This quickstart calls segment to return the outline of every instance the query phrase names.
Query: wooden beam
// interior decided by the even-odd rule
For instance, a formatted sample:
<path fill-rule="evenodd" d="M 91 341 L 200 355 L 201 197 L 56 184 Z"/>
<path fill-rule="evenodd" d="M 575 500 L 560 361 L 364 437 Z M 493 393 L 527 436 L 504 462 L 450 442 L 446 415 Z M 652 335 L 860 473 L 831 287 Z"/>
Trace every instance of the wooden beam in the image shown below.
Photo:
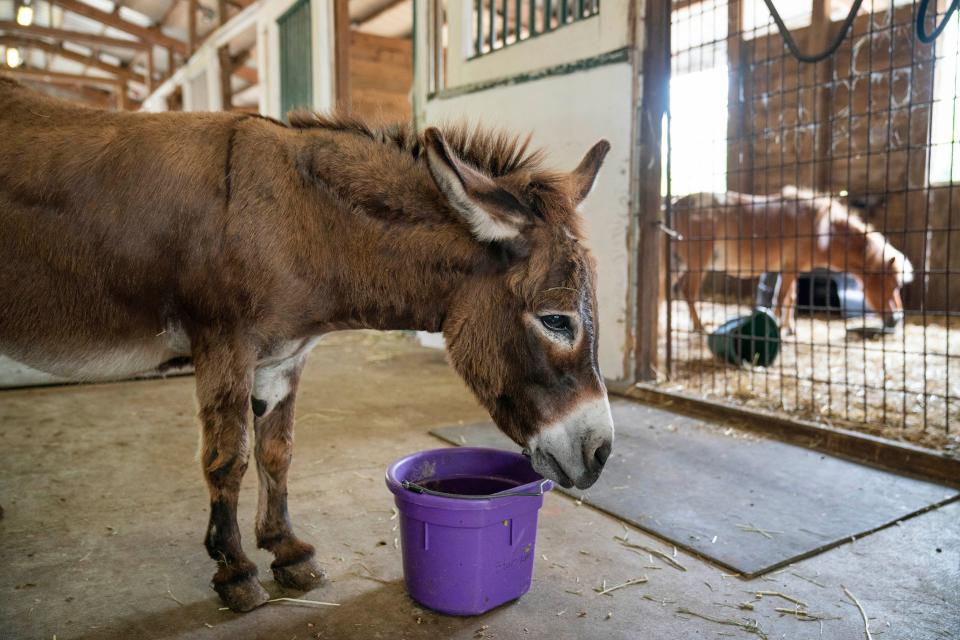
<path fill-rule="evenodd" d="M 104 25 L 114 28 L 134 36 L 145 42 L 173 48 L 178 51 L 186 52 L 186 45 L 181 41 L 166 35 L 157 27 L 141 27 L 125 20 L 114 14 L 100 10 L 76 0 L 51 0 L 52 3 L 59 5 L 62 9 L 99 22 Z"/>
<path fill-rule="evenodd" d="M 22 79 L 23 84 L 33 89 L 55 97 L 60 97 L 53 94 L 48 90 L 52 87 L 56 87 L 69 93 L 78 101 L 103 109 L 107 109 L 115 106 L 115 100 L 110 92 L 104 92 L 92 88 L 80 86 L 71 83 L 49 82 L 44 82 L 26 79 Z"/>
<path fill-rule="evenodd" d="M 220 84 L 222 107 L 223 112 L 232 110 L 232 84 L 233 60 L 229 50 L 229 44 L 224 44 L 217 50 L 220 69 Z"/>
<path fill-rule="evenodd" d="M 814 116 L 816 135 L 813 152 L 813 156 L 815 171 L 813 188 L 822 192 L 829 192 L 831 179 L 832 114 L 834 97 L 832 77 L 833 55 L 826 60 L 816 63 L 810 72 L 816 91 L 816 103 Z M 834 32 L 830 16 L 831 6 L 830 0 L 814 0 L 813 5 L 811 27 L 807 30 L 809 41 L 808 51 L 822 51 L 828 46 Z"/>
<path fill-rule="evenodd" d="M 389 0 L 389 1 L 354 21 L 353 24 L 358 25 L 362 25 L 373 20 L 407 0 Z"/>
<path fill-rule="evenodd" d="M 636 180 L 639 257 L 637 285 L 637 329 L 635 349 L 636 378 L 640 380 L 655 379 L 659 336 L 659 311 L 661 223 L 661 192 L 662 122 L 669 101 L 671 0 L 645 0 L 642 69 L 642 101 L 639 115 L 637 147 L 635 151 Z"/>
<path fill-rule="evenodd" d="M 132 41 L 83 32 L 43 27 L 35 25 L 27 26 L 22 26 L 12 21 L 0 21 L 0 31 L 16 36 L 21 35 L 32 35 L 51 38 L 61 41 L 84 43 L 93 45 L 138 50 L 147 50 L 150 45 L 144 42 Z"/>
<path fill-rule="evenodd" d="M 146 61 L 146 69 L 147 87 L 148 93 L 152 93 L 154 88 L 155 75 L 154 66 L 154 50 L 152 46 L 147 52 Z"/>
<path fill-rule="evenodd" d="M 349 109 L 350 101 L 349 54 L 351 35 L 351 28 L 349 14 L 348 0 L 335 0 L 334 10 L 335 42 L 336 93 L 335 98 L 336 102 L 341 108 Z"/>
<path fill-rule="evenodd" d="M 197 17 L 198 5 L 197 0 L 188 0 L 188 42 L 187 47 L 188 55 L 192 55 L 196 50 L 198 44 L 197 39 Z"/>
<path fill-rule="evenodd" d="M 145 83 L 147 78 L 127 68 L 109 64 L 95 57 L 82 55 L 64 48 L 63 43 L 53 43 L 42 40 L 22 38 L 6 35 L 0 35 L 0 44 L 16 47 L 38 49 L 64 58 L 114 75 L 121 79 Z"/>
<path fill-rule="evenodd" d="M 2 73 L 10 76 L 31 79 L 38 81 L 66 83 L 82 86 L 106 86 L 115 91 L 126 86 L 122 80 L 114 78 L 105 78 L 76 74 L 62 73 L 20 68 L 14 69 L 4 68 Z"/>

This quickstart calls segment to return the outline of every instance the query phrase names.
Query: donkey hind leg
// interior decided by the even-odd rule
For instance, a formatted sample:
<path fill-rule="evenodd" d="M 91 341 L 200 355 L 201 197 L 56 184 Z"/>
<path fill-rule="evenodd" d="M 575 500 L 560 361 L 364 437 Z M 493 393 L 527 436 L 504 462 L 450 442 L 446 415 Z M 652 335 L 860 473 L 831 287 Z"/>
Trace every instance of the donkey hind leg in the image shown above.
<path fill-rule="evenodd" d="M 253 366 L 253 359 L 245 347 L 234 341 L 220 339 L 197 346 L 194 350 L 195 375 L 202 427 L 202 444 L 201 459 L 210 494 L 211 510 L 205 545 L 210 556 L 217 561 L 218 567 L 211 586 L 232 611 L 248 611 L 265 603 L 270 598 L 257 579 L 256 565 L 243 553 L 237 519 L 237 505 L 241 480 L 247 466 L 249 454 L 247 416 Z"/>
<path fill-rule="evenodd" d="M 287 473 L 292 457 L 295 394 L 305 357 L 295 356 L 276 365 L 257 369 L 251 402 L 253 406 L 256 437 L 255 451 L 259 481 L 259 492 L 256 529 L 258 547 L 273 552 L 275 559 L 271 566 L 276 581 L 282 586 L 304 591 L 312 590 L 324 581 L 325 573 L 315 559 L 313 546 L 298 539 L 293 531 L 287 507 Z"/>

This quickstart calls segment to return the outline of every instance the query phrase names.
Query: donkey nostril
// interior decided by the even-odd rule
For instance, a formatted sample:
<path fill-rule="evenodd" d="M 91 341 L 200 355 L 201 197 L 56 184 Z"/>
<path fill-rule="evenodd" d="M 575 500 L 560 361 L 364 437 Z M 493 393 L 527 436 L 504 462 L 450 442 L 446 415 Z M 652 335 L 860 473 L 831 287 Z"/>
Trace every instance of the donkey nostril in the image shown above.
<path fill-rule="evenodd" d="M 600 467 L 604 465 L 608 458 L 610 454 L 612 447 L 610 442 L 606 442 L 598 448 L 594 453 L 594 457 Z"/>

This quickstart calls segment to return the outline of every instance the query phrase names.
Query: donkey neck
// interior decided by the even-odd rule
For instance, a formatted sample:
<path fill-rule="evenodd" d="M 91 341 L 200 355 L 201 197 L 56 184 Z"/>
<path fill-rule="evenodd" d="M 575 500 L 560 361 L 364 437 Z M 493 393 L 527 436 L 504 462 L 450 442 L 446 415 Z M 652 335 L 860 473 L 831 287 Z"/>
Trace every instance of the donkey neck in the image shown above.
<path fill-rule="evenodd" d="M 309 133 L 299 153 L 307 179 L 307 189 L 318 202 L 324 235 L 336 245 L 316 255 L 318 272 L 336 272 L 323 280 L 337 302 L 329 324 L 339 328 L 402 329 L 440 331 L 453 296 L 468 279 L 483 271 L 491 250 L 475 241 L 463 225 L 457 221 L 420 160 L 381 143 L 343 132 L 318 131 Z"/>

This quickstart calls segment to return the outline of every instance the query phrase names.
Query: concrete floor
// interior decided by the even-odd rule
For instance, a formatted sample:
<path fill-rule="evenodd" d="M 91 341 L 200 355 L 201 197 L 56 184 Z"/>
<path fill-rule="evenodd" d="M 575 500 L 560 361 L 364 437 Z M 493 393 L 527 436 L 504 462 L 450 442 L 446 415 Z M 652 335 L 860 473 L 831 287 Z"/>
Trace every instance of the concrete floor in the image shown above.
<path fill-rule="evenodd" d="M 719 620 L 756 621 L 771 639 L 864 639 L 862 618 L 841 587 L 846 586 L 867 611 L 874 639 L 960 639 L 960 503 L 954 503 L 759 579 L 743 581 L 680 551 L 677 558 L 687 572 L 627 551 L 612 538 L 625 532 L 620 522 L 559 494 L 548 495 L 542 512 L 533 589 L 520 600 L 477 618 L 450 618 L 422 609 L 405 595 L 391 516 L 392 498 L 381 481 L 386 464 L 405 453 L 442 445 L 426 432 L 433 426 L 487 418 L 437 352 L 402 337 L 344 334 L 330 337 L 314 351 L 299 396 L 296 452 L 290 487 L 292 517 L 300 533 L 316 545 L 331 582 L 309 594 L 283 593 L 269 575 L 270 555 L 252 548 L 257 476 L 249 472 L 241 500 L 241 523 L 250 556 L 259 563 L 265 587 L 273 594 L 339 603 L 339 607 L 316 608 L 276 602 L 244 616 L 224 611 L 208 583 L 214 569 L 201 544 L 207 517 L 207 494 L 199 471 L 192 377 L 159 380 L 0 392 L 0 568 L 0 638 L 200 638 L 301 638 L 670 638 L 758 637 L 746 629 L 678 613 L 681 608 Z M 827 619 L 807 622 L 774 610 L 794 605 L 771 595 L 755 602 L 754 591 L 779 591 L 808 603 L 808 610 Z M 598 596 L 592 589 L 605 580 L 608 586 L 643 576 L 650 582 Z M 631 529 L 630 540 L 669 551 L 669 545 Z M 737 608 L 749 600 L 752 611 Z"/>

